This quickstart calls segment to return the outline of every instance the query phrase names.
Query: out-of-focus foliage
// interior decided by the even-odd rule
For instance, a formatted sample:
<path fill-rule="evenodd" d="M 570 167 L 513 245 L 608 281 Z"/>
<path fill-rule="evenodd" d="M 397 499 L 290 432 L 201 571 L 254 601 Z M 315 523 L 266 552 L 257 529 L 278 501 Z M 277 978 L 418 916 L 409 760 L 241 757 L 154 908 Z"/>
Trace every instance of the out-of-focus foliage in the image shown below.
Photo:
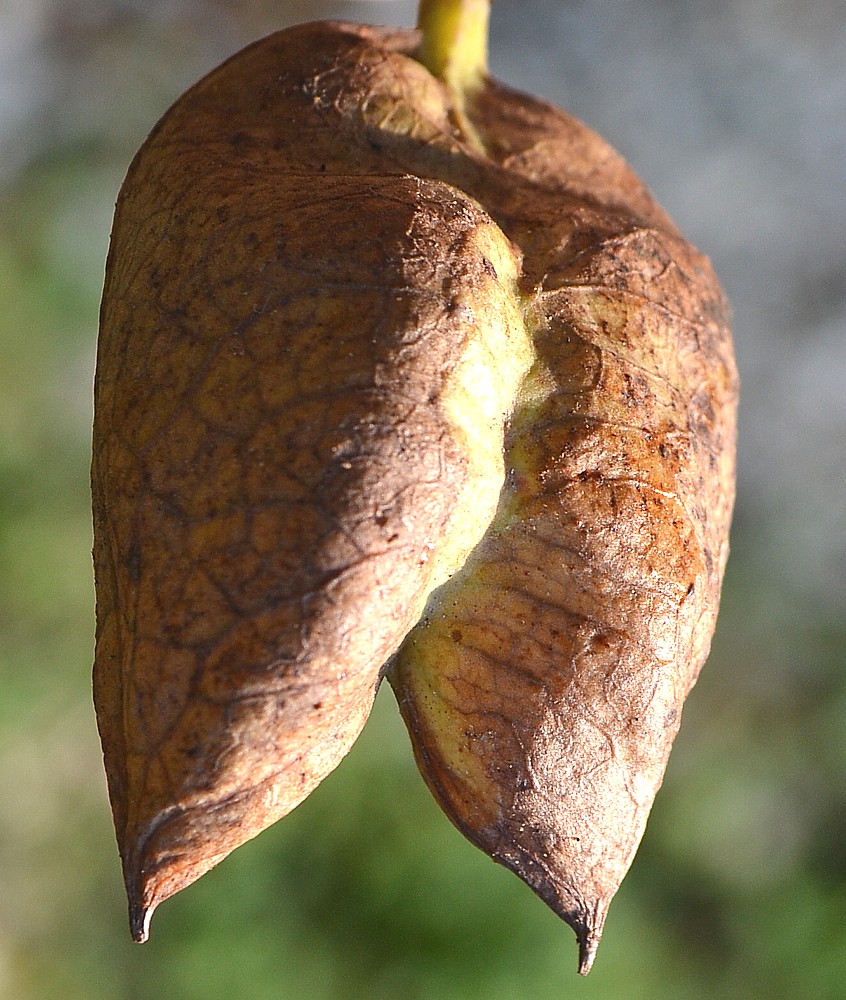
<path fill-rule="evenodd" d="M 721 619 L 711 659 L 695 691 L 639 857 L 612 908 L 597 966 L 587 981 L 577 980 L 570 932 L 513 876 L 490 863 L 447 824 L 418 776 L 390 695 L 385 693 L 354 752 L 303 806 L 160 911 L 149 945 L 131 945 L 89 691 L 93 625 L 88 486 L 90 399 L 98 303 L 114 197 L 129 159 L 158 115 L 193 79 L 251 38 L 296 19 L 324 16 L 411 24 L 412 3 L 162 2 L 32 0 L 0 7 L 0 677 L 0 995 L 30 1000 L 265 998 L 460 1000 L 579 996 L 599 998 L 840 998 L 846 976 L 846 506 L 842 486 L 846 430 L 846 266 L 841 248 L 846 216 L 846 10 L 833 0 L 778 8 L 761 0 L 704 4 L 615 0 L 609 3 L 496 0 L 492 67 L 501 78 L 567 106 L 618 145 L 691 237 L 710 254 L 733 302 L 743 388 L 738 512 Z"/>

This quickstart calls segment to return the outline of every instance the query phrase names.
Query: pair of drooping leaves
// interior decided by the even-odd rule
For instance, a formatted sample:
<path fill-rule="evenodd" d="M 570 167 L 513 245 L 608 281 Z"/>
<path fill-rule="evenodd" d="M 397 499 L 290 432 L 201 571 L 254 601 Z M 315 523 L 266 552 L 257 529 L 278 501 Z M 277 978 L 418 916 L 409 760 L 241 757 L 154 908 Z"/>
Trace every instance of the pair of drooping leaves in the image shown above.
<path fill-rule="evenodd" d="M 394 688 L 423 776 L 451 821 L 486 853 L 518 874 L 577 931 L 581 971 L 589 969 L 609 903 L 633 858 L 678 728 L 682 704 L 708 652 L 725 561 L 733 492 L 736 379 L 724 298 L 706 259 L 687 244 L 616 152 L 568 114 L 485 79 L 464 100 L 418 61 L 416 33 L 338 24 L 310 24 L 276 34 L 241 52 L 185 94 L 158 124 L 131 166 L 118 202 L 104 294 L 96 386 L 93 477 L 97 603 L 95 699 L 135 938 L 145 939 L 153 908 L 297 805 L 343 758 L 363 726 L 383 675 Z"/>

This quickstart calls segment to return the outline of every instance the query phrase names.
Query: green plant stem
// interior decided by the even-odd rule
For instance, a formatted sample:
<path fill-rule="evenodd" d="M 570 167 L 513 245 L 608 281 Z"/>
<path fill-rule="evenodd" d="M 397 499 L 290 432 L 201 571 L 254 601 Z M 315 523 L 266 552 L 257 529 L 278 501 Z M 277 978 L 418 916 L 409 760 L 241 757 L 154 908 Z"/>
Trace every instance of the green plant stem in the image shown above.
<path fill-rule="evenodd" d="M 487 73 L 488 30 L 491 0 L 420 0 L 418 27 L 423 34 L 417 58 L 429 71 L 442 80 L 458 95 L 470 94 L 481 85 Z"/>

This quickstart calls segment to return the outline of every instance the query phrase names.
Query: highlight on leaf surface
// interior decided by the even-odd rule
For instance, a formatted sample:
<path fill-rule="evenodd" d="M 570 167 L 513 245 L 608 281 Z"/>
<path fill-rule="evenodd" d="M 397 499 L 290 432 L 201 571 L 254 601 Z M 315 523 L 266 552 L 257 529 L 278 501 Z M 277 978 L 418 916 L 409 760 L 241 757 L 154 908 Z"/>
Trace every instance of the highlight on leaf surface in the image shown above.
<path fill-rule="evenodd" d="M 93 484 L 97 602 L 95 702 L 135 939 L 145 940 L 154 908 L 296 806 L 343 759 L 366 720 L 382 676 L 393 685 L 424 778 L 449 818 L 471 841 L 522 878 L 577 931 L 583 973 L 592 962 L 608 906 L 635 854 L 680 721 L 682 704 L 707 656 L 727 553 L 734 478 L 736 379 L 725 300 L 706 259 L 688 245 L 621 158 L 594 133 L 562 111 L 476 74 L 471 88 L 422 64 L 419 32 L 315 22 L 272 35 L 240 52 L 183 95 L 158 124 L 134 160 L 118 200 L 103 299 L 95 397 Z"/>

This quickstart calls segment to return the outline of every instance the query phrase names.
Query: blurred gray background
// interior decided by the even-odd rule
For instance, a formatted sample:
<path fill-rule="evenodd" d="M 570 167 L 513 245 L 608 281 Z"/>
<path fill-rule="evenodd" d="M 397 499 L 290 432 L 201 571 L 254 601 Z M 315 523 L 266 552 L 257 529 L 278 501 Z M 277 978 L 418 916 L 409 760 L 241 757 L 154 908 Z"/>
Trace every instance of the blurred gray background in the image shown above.
<path fill-rule="evenodd" d="M 840 0 L 782 3 L 771 0 L 495 0 L 490 69 L 504 81 L 564 105 L 623 151 L 688 237 L 711 257 L 733 304 L 742 390 L 739 487 L 732 555 L 713 655 L 688 705 L 682 732 L 640 853 L 611 913 L 595 972 L 577 981 L 572 935 L 513 877 L 477 854 L 437 811 L 416 772 L 390 696 L 381 695 L 374 717 L 350 757 L 298 811 L 161 910 L 150 945 L 130 945 L 89 690 L 93 622 L 87 477 L 97 310 L 114 200 L 129 160 L 151 126 L 185 87 L 254 37 L 299 20 L 326 17 L 411 26 L 417 5 L 410 2 L 297 2 L 282 0 L 0 0 L 0 998 L 268 997 L 361 998 L 676 997 L 842 997 L 846 978 L 846 40 L 846 5 Z"/>

